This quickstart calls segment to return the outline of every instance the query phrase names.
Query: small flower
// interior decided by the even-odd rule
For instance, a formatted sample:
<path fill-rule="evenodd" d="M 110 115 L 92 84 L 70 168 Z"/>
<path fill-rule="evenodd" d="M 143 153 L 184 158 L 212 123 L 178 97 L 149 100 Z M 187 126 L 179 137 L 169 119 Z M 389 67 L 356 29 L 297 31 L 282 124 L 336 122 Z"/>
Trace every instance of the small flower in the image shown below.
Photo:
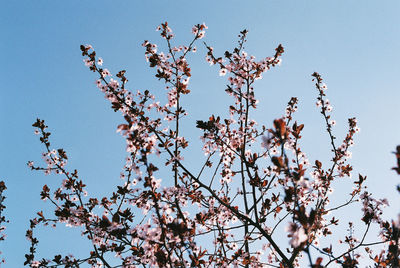
<path fill-rule="evenodd" d="M 102 76 L 105 77 L 112 75 L 111 74 L 108 69 L 104 69 L 102 72 Z"/>
<path fill-rule="evenodd" d="M 85 64 L 85 66 L 89 67 L 93 65 L 93 61 L 92 61 L 89 59 L 85 59 L 83 60 Z"/>
<path fill-rule="evenodd" d="M 336 125 L 336 121 L 335 120 L 331 120 L 329 124 L 332 126 L 335 126 Z"/>
<path fill-rule="evenodd" d="M 32 261 L 31 263 L 31 267 L 35 268 L 40 266 L 41 263 L 38 261 Z"/>
<path fill-rule="evenodd" d="M 268 150 L 270 146 L 271 142 L 271 137 L 268 137 L 263 135 L 261 138 L 262 138 L 262 142 L 261 146 L 266 149 Z"/>
<path fill-rule="evenodd" d="M 102 86 L 102 81 L 99 79 L 95 81 L 96 86 L 99 88 Z"/>
<path fill-rule="evenodd" d="M 223 68 L 219 71 L 219 75 L 221 76 L 225 76 L 227 72 L 227 69 Z"/>
<path fill-rule="evenodd" d="M 187 78 L 182 80 L 182 84 L 185 85 L 187 85 L 189 83 L 190 77 Z"/>
<path fill-rule="evenodd" d="M 277 146 L 276 148 L 275 146 L 271 148 L 270 153 L 272 155 L 277 155 L 278 153 L 278 151 Z"/>
<path fill-rule="evenodd" d="M 199 32 L 198 37 L 198 39 L 202 39 L 205 35 L 205 33 L 206 32 L 203 31 Z"/>
<path fill-rule="evenodd" d="M 101 58 L 99 58 L 97 64 L 101 66 L 102 66 L 103 63 L 103 59 Z"/>
<path fill-rule="evenodd" d="M 308 239 L 308 237 L 303 227 L 299 227 L 294 223 L 290 223 L 289 226 L 286 227 L 286 232 L 290 233 L 289 234 L 289 237 L 291 237 L 290 244 L 295 248 L 299 247 L 300 245 Z"/>

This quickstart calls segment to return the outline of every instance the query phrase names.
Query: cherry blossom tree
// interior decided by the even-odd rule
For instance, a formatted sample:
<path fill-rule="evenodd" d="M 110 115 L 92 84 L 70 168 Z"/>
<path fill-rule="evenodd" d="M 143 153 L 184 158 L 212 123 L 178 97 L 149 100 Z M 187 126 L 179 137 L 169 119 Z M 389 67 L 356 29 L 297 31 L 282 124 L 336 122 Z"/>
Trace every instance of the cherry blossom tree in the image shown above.
<path fill-rule="evenodd" d="M 38 119 L 33 125 L 44 147 L 43 158 L 46 165 L 37 165 L 31 161 L 27 165 L 33 170 L 58 174 L 62 179 L 60 187 L 52 190 L 45 184 L 40 194 L 42 200 L 46 200 L 54 207 L 54 215 L 47 215 L 40 211 L 31 221 L 26 235 L 31 245 L 24 264 L 33 267 L 78 267 L 83 264 L 93 267 L 294 267 L 298 266 L 323 267 L 329 266 L 358 267 L 361 256 L 367 258 L 374 267 L 399 267 L 399 221 L 388 221 L 383 218 L 383 208 L 388 205 L 387 199 L 375 199 L 365 186 L 366 177 L 360 174 L 352 179 L 353 168 L 349 162 L 354 137 L 359 130 L 356 118 L 348 118 L 348 131 L 344 138 L 337 138 L 334 133 L 335 120 L 331 116 L 332 106 L 326 96 L 327 87 L 319 73 L 311 74 L 317 93 L 317 105 L 330 140 L 332 158 L 327 164 L 317 160 L 310 161 L 300 146 L 304 125 L 293 119 L 299 100 L 294 97 L 290 99 L 282 117 L 262 126 L 250 116 L 257 111 L 256 84 L 264 73 L 280 64 L 284 48 L 279 44 L 271 56 L 258 60 L 244 51 L 247 30 L 240 32 L 237 47 L 218 57 L 210 45 L 203 43 L 207 51 L 206 61 L 217 69 L 220 76 L 226 76 L 228 83 L 225 91 L 233 99 L 227 106 L 230 115 L 227 119 L 214 115 L 193 123 L 202 133 L 204 160 L 194 171 L 184 159 L 184 150 L 190 150 L 189 138 L 182 135 L 182 121 L 188 113 L 183 97 L 190 93 L 191 70 L 187 57 L 198 50 L 195 45 L 205 36 L 206 24 L 199 24 L 192 27 L 193 40 L 186 45 L 174 45 L 174 33 L 166 22 L 157 28 L 166 44 L 166 52 L 160 52 L 156 44 L 146 40 L 143 44 L 146 60 L 155 71 L 155 77 L 164 83 L 168 100 L 164 103 L 147 90 L 129 91 L 125 69 L 114 74 L 103 66 L 103 59 L 99 58 L 91 45 L 81 45 L 85 65 L 96 75 L 96 85 L 109 101 L 113 110 L 121 113 L 125 121 L 116 128 L 126 140 L 126 162 L 120 175 L 123 181 L 109 197 L 98 197 L 86 191 L 85 182 L 81 180 L 77 171 L 67 166 L 68 157 L 66 151 L 51 147 L 50 134 L 44 120 Z M 35 235 L 36 226 L 61 225 L 83 228 L 82 237 L 91 241 L 91 248 L 84 257 L 65 256 L 41 257 L 39 253 L 39 240 Z M 348 190 L 348 199 L 341 205 L 331 205 L 333 182 L 344 179 L 353 180 L 354 187 Z M 358 223 L 347 222 L 340 210 L 357 202 L 362 204 Z M 373 226 L 380 229 L 379 237 L 371 242 L 366 237 Z M 334 234 L 334 227 L 339 224 L 348 225 L 349 234 Z M 399 164 L 395 170 L 400 174 L 400 151 L 398 146 L 396 154 Z M 359 238 L 354 235 L 354 226 L 363 231 Z M 2 182 L 0 193 L 6 188 Z M 6 220 L 0 215 L 1 223 Z"/>

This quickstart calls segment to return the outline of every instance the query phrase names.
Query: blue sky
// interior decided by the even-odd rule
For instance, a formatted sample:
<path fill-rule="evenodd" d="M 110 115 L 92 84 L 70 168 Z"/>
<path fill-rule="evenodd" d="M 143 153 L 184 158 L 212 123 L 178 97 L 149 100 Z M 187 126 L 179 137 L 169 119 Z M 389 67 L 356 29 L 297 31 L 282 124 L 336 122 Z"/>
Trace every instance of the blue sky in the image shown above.
<path fill-rule="evenodd" d="M 155 28 L 162 22 L 168 21 L 176 35 L 177 45 L 186 42 L 192 37 L 190 32 L 192 25 L 205 22 L 209 28 L 204 39 L 219 55 L 235 46 L 237 34 L 245 28 L 250 30 L 245 50 L 259 58 L 272 55 L 279 42 L 285 47 L 282 65 L 268 73 L 257 85 L 256 93 L 260 103 L 258 113 L 253 116 L 260 123 L 269 124 L 284 113 L 285 106 L 291 96 L 297 96 L 300 101 L 296 120 L 305 124 L 303 146 L 310 159 L 329 160 L 328 136 L 324 132 L 323 121 L 315 105 L 316 91 L 311 80 L 311 74 L 316 70 L 323 76 L 329 88 L 327 94 L 334 108 L 333 116 L 337 123 L 336 132 L 338 139 L 342 140 L 349 117 L 357 116 L 361 132 L 356 136 L 352 162 L 356 171 L 368 176 L 368 187 L 379 197 L 387 196 L 392 206 L 388 211 L 388 217 L 393 217 L 400 209 L 397 195 L 394 188 L 400 179 L 389 169 L 395 165 L 393 150 L 400 142 L 399 89 L 400 1 L 345 0 L 329 1 L 235 1 L 228 1 L 17 1 L 3 1 L 0 13 L 0 25 L 2 36 L 0 44 L 0 71 L 2 79 L 0 102 L 0 178 L 7 184 L 6 215 L 10 222 L 7 228 L 7 240 L 0 245 L 8 267 L 20 267 L 29 246 L 24 236 L 30 219 L 40 210 L 46 211 L 47 204 L 38 200 L 42 185 L 57 186 L 61 178 L 28 171 L 25 163 L 30 160 L 40 163 L 40 155 L 43 149 L 31 126 L 37 117 L 44 119 L 53 133 L 51 140 L 55 147 L 63 147 L 70 157 L 69 166 L 78 169 L 90 192 L 108 195 L 115 184 L 120 182 L 118 176 L 124 160 L 124 141 L 115 131 L 122 118 L 111 110 L 108 103 L 94 85 L 96 77 L 83 65 L 79 44 L 92 44 L 112 73 L 126 68 L 130 89 L 147 89 L 163 94 L 163 85 L 155 79 L 144 58 L 144 51 L 140 44 L 146 39 L 162 45 Z M 199 51 L 188 58 L 194 72 L 191 81 L 192 94 L 185 101 L 190 113 L 185 124 L 193 127 L 195 120 L 207 118 L 211 114 L 226 114 L 229 97 L 225 96 L 225 80 L 218 76 L 218 69 L 208 66 L 204 59 L 206 51 L 199 42 Z M 56 232 L 42 231 L 43 243 L 39 251 L 41 256 L 48 256 L 57 248 L 77 248 L 76 239 L 80 233 L 61 229 Z M 194 147 L 200 134 L 195 128 L 186 132 L 193 140 Z M 195 153 L 188 153 L 187 159 L 196 159 Z M 338 186 L 337 194 L 346 190 Z"/>

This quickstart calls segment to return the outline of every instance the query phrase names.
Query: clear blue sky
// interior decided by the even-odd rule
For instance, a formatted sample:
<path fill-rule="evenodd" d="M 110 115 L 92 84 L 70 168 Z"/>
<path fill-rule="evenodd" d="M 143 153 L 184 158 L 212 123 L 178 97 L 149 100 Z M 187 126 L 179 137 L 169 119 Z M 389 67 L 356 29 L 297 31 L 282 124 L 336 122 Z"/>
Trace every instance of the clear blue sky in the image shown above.
<path fill-rule="evenodd" d="M 337 122 L 336 133 L 339 140 L 344 135 L 348 117 L 357 116 L 361 132 L 356 136 L 352 162 L 356 171 L 368 176 L 368 187 L 379 197 L 387 196 L 392 206 L 388 211 L 388 217 L 393 217 L 400 207 L 394 187 L 400 180 L 390 168 L 395 165 L 393 150 L 400 142 L 400 90 L 399 86 L 400 74 L 400 1 L 377 1 L 373 0 L 297 1 L 126 1 L 13 1 L 1 2 L 0 19 L 1 36 L 0 47 L 0 75 L 2 82 L 0 88 L 0 178 L 7 183 L 6 215 L 10 222 L 7 228 L 7 241 L 0 243 L 0 248 L 7 261 L 6 267 L 21 267 L 29 245 L 24 235 L 30 219 L 50 205 L 39 200 L 39 193 L 44 183 L 55 187 L 61 178 L 28 171 L 26 161 L 33 160 L 39 164 L 42 147 L 30 126 L 37 117 L 45 119 L 53 134 L 51 138 L 55 147 L 64 147 L 70 158 L 69 167 L 78 169 L 90 192 L 108 195 L 115 184 L 120 182 L 118 177 L 124 158 L 124 140 L 114 131 L 122 120 L 119 114 L 114 113 L 94 84 L 95 76 L 83 65 L 79 44 L 92 44 L 112 73 L 126 68 L 130 88 L 163 92 L 163 85 L 153 78 L 153 72 L 146 63 L 141 43 L 146 39 L 163 44 L 154 28 L 167 20 L 177 36 L 177 44 L 190 40 L 192 25 L 205 22 L 209 27 L 204 40 L 221 54 L 235 45 L 238 32 L 245 28 L 250 30 L 245 50 L 259 58 L 272 55 L 276 46 L 281 42 L 285 48 L 282 65 L 269 73 L 258 83 L 259 113 L 253 116 L 261 123 L 268 124 L 283 114 L 285 106 L 292 95 L 300 98 L 299 111 L 295 119 L 305 124 L 303 145 L 311 161 L 329 159 L 328 137 L 323 133 L 324 127 L 322 119 L 315 106 L 316 94 L 310 75 L 315 71 L 321 72 L 328 86 L 328 97 L 334 106 L 333 117 Z M 190 56 L 193 75 L 191 82 L 192 93 L 185 101 L 191 115 L 186 120 L 187 126 L 194 126 L 195 120 L 207 118 L 211 114 L 226 114 L 227 97 L 224 92 L 225 79 L 219 77 L 216 69 L 208 66 L 204 59 L 206 51 L 200 44 L 198 53 Z M 43 244 L 39 244 L 39 256 L 48 257 L 58 249 L 79 249 L 79 232 L 61 229 L 56 232 L 42 230 Z M 195 140 L 201 134 L 194 128 L 186 133 Z M 195 155 L 188 154 L 187 159 L 196 159 Z M 343 190 L 339 186 L 336 195 Z"/>

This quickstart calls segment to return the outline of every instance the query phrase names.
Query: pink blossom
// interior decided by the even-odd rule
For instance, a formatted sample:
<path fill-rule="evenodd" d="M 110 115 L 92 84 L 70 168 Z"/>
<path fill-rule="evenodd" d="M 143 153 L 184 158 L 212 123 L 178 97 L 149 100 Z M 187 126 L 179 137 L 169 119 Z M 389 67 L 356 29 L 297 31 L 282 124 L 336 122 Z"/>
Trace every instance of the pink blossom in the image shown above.
<path fill-rule="evenodd" d="M 289 235 L 287 235 L 291 237 L 290 244 L 295 248 L 299 247 L 300 245 L 308 239 L 308 236 L 307 236 L 303 227 L 298 227 L 295 223 L 291 223 L 286 227 L 286 231 L 290 234 Z"/>
<path fill-rule="evenodd" d="M 111 74 L 108 69 L 103 69 L 102 74 L 103 77 L 106 77 L 111 75 Z"/>
<path fill-rule="evenodd" d="M 225 76 L 227 72 L 227 69 L 223 68 L 219 71 L 219 75 L 221 76 Z"/>

